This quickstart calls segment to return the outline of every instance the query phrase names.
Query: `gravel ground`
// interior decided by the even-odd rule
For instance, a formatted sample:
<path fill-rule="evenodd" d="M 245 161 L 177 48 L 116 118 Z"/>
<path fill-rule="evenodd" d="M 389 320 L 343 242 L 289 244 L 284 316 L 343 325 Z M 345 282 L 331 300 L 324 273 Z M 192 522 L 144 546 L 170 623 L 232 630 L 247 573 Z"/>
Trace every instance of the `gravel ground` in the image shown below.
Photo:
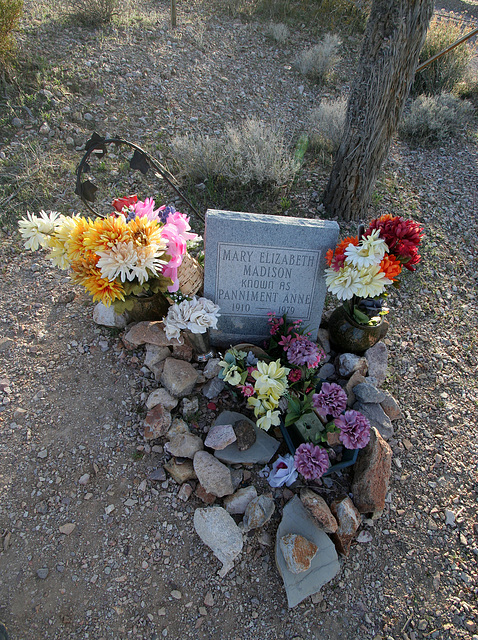
<path fill-rule="evenodd" d="M 24 252 L 17 236 L 5 232 L 1 238 L 0 323 L 0 617 L 10 628 L 12 640 L 53 639 L 179 638 L 248 640 L 366 638 L 377 640 L 478 638 L 477 395 L 477 223 L 478 145 L 476 135 L 433 150 L 415 149 L 395 143 L 371 213 L 392 212 L 415 217 L 426 227 L 421 267 L 391 299 L 390 375 L 385 385 L 399 401 L 405 418 L 396 423 L 392 483 L 382 519 L 363 522 L 373 541 L 353 546 L 337 577 L 316 595 L 290 611 L 274 563 L 273 542 L 284 498 L 277 494 L 277 512 L 265 529 L 249 535 L 237 567 L 221 580 L 217 575 L 219 564 L 193 531 L 192 512 L 203 504 L 194 496 L 186 503 L 177 500 L 177 484 L 147 481 L 148 474 L 166 458 L 160 447 L 150 450 L 140 435 L 145 396 L 155 384 L 142 369 L 143 350 L 126 351 L 117 332 L 93 324 L 90 299 L 51 266 L 44 255 Z M 24 111 L 14 114 L 24 121 L 1 149 L 8 160 L 36 145 L 40 157 L 66 156 L 67 144 L 76 163 L 91 131 L 118 133 L 146 146 L 182 131 L 213 132 L 248 114 L 283 123 L 291 136 L 299 130 L 322 90 L 301 78 L 290 64 L 295 48 L 316 42 L 304 27 L 282 48 L 264 37 L 262 24 L 213 16 L 195 6 L 180 7 L 179 28 L 173 32 L 167 28 L 168 3 L 146 6 L 149 15 L 136 25 L 97 32 L 62 25 L 40 11 L 43 6 L 26 4 L 29 24 L 36 25 L 36 35 L 27 31 L 30 47 L 58 65 L 63 83 L 44 86 L 55 96 L 46 134 Z M 79 207 L 71 194 L 71 174 L 52 175 L 54 207 L 67 211 Z M 300 215 L 314 214 L 313 191 L 322 189 L 319 170 L 310 172 L 295 200 Z M 448 9 L 476 11 L 476 2 L 446 3 Z M 262 479 L 256 478 L 258 490 L 268 490 Z"/>

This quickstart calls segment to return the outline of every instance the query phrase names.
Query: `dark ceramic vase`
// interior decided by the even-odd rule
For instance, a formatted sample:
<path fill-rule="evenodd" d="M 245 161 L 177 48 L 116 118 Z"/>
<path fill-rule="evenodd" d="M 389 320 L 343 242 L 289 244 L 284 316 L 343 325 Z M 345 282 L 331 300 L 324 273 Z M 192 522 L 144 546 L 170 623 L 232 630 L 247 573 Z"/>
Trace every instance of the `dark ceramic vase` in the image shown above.
<path fill-rule="evenodd" d="M 149 296 L 131 296 L 134 302 L 133 308 L 127 312 L 128 314 L 129 322 L 134 322 L 160 320 L 167 314 L 170 305 L 164 295 L 160 292 Z"/>
<path fill-rule="evenodd" d="M 357 354 L 361 354 L 374 345 L 386 335 L 389 325 L 387 320 L 382 317 L 381 322 L 377 325 L 372 326 L 359 324 L 348 314 L 344 306 L 339 306 L 332 314 L 329 319 L 328 324 L 330 342 L 339 351 Z"/>

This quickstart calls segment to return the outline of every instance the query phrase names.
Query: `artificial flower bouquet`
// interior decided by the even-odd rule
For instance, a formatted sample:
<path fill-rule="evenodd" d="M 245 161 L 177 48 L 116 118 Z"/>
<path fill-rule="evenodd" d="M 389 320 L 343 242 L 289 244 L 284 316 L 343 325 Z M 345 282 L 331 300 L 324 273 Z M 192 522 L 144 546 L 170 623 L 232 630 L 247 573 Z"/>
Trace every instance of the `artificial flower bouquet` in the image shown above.
<path fill-rule="evenodd" d="M 187 243 L 197 240 L 198 236 L 190 231 L 189 218 L 168 205 L 155 209 L 155 201 L 150 197 L 141 202 L 136 195 L 127 197 L 113 200 L 114 212 L 107 217 L 93 220 L 76 215 L 70 217 L 54 212 L 47 213 L 41 210 L 39 217 L 29 213 L 19 223 L 20 231 L 25 241 L 25 248 L 36 250 L 40 247 L 49 248 L 51 261 L 62 270 L 70 269 L 72 280 L 81 285 L 92 295 L 94 301 L 99 301 L 108 306 L 112 303 L 116 312 L 121 313 L 132 308 L 135 296 L 146 296 L 161 292 L 173 292 L 179 289 L 178 270 L 187 251 Z"/>
<path fill-rule="evenodd" d="M 194 296 L 191 298 L 185 298 L 169 307 L 168 312 L 164 319 L 164 327 L 166 335 L 168 339 L 179 339 L 182 331 L 188 331 L 194 334 L 203 334 L 207 332 L 209 328 L 217 328 L 220 307 L 207 298 Z"/>
<path fill-rule="evenodd" d="M 344 302 L 344 306 L 350 317 L 360 324 L 375 325 L 381 321 L 381 316 L 388 311 L 382 308 L 382 297 L 389 285 L 397 285 L 403 267 L 410 271 L 414 271 L 421 258 L 418 249 L 423 233 L 423 228 L 416 222 L 387 214 L 372 220 L 368 228 L 361 236 L 349 237 L 340 242 L 334 250 L 330 249 L 325 256 L 329 267 L 325 272 L 328 290 Z"/>
<path fill-rule="evenodd" d="M 251 351 L 247 352 L 233 348 L 229 349 L 220 363 L 222 368 L 218 376 L 240 391 L 249 406 L 255 413 L 257 427 L 266 430 L 281 424 L 282 415 L 285 428 L 294 428 L 303 442 L 297 447 L 294 457 L 280 457 L 271 471 L 270 479 L 275 477 L 282 483 L 295 481 L 298 472 L 307 480 L 318 479 L 328 470 L 331 462 L 340 461 L 343 448 L 354 450 L 366 446 L 370 437 L 370 423 L 359 411 L 346 411 L 347 395 L 340 385 L 323 381 L 319 376 L 319 367 L 326 357 L 323 349 L 311 340 L 300 319 L 289 323 L 285 315 L 278 318 L 275 313 L 269 313 L 269 321 L 271 338 L 266 346 L 261 360 Z"/>

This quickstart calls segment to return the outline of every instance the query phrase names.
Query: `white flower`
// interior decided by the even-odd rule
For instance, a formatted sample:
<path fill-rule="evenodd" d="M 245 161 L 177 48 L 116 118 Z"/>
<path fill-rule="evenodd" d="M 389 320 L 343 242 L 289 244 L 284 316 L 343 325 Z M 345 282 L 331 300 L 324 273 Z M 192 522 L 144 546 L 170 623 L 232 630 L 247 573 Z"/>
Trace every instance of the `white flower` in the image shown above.
<path fill-rule="evenodd" d="M 120 242 L 106 251 L 97 252 L 97 255 L 100 256 L 97 265 L 101 272 L 102 277 L 109 280 L 110 282 L 115 280 L 119 276 L 123 283 L 127 279 L 131 281 L 134 277 L 132 270 L 137 261 L 137 255 L 136 248 L 131 240 L 130 242 Z"/>
<path fill-rule="evenodd" d="M 140 284 L 142 284 L 148 280 L 150 274 L 159 277 L 162 268 L 166 263 L 166 261 L 160 259 L 157 254 L 157 249 L 154 245 L 136 246 L 136 263 L 131 268 L 132 276 L 137 277 Z"/>
<path fill-rule="evenodd" d="M 190 300 L 185 300 L 178 304 L 171 306 L 165 320 L 165 326 L 174 327 L 174 337 L 179 337 L 177 330 L 186 329 L 195 334 L 201 334 L 206 332 L 208 328 L 216 328 L 217 324 L 219 307 L 209 300 L 205 298 L 196 298 L 195 296 Z M 172 328 L 167 331 L 173 331 Z M 167 332 L 168 339 L 170 337 Z"/>
<path fill-rule="evenodd" d="M 256 426 L 261 429 L 267 431 L 272 425 L 276 426 L 280 424 L 280 411 L 274 411 L 268 410 L 265 415 L 259 418 L 256 422 Z"/>
<path fill-rule="evenodd" d="M 392 284 L 392 281 L 385 276 L 385 273 L 380 270 L 380 265 L 376 265 L 365 269 L 360 270 L 359 274 L 360 282 L 360 286 L 357 295 L 363 298 L 370 297 L 375 297 L 380 295 L 385 291 L 386 285 Z"/>
<path fill-rule="evenodd" d="M 164 320 L 164 327 L 166 335 L 169 340 L 173 339 L 180 339 L 180 332 L 182 329 L 186 329 L 186 324 L 184 321 L 183 316 L 181 312 L 180 305 L 174 304 L 169 308 L 168 313 Z"/>
<path fill-rule="evenodd" d="M 57 219 L 60 213 L 51 211 L 49 214 L 42 210 L 39 216 L 27 212 L 27 219 L 24 218 L 19 221 L 20 232 L 26 242 L 24 243 L 25 248 L 35 251 L 40 247 L 45 247 L 48 236 L 54 233 L 55 229 L 58 224 Z"/>
<path fill-rule="evenodd" d="M 294 458 L 291 454 L 287 454 L 284 456 L 278 456 L 277 460 L 274 463 L 268 477 L 268 481 L 271 487 L 279 487 L 284 485 L 291 486 L 298 477 L 298 471 L 295 469 Z"/>
<path fill-rule="evenodd" d="M 356 269 L 349 265 L 345 264 L 338 272 L 331 268 L 325 270 L 327 286 L 330 292 L 337 296 L 339 300 L 348 300 L 358 293 L 360 286 L 360 278 L 359 273 Z"/>
<path fill-rule="evenodd" d="M 370 235 L 362 239 L 358 245 L 349 244 L 345 250 L 346 260 L 346 264 L 351 264 L 360 269 L 374 265 L 380 264 L 381 261 L 388 249 L 386 242 L 378 236 L 380 232 L 378 229 L 373 231 Z"/>

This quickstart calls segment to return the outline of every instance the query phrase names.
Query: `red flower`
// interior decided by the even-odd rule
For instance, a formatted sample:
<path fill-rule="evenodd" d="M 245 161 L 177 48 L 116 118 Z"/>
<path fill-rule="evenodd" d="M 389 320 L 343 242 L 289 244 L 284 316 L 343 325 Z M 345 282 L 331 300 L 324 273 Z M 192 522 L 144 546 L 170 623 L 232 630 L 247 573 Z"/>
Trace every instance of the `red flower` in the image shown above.
<path fill-rule="evenodd" d="M 366 236 L 370 235 L 373 230 L 379 229 L 380 235 L 385 241 L 389 248 L 389 253 L 397 257 L 408 270 L 415 271 L 414 267 L 421 259 L 418 251 L 418 247 L 423 236 L 423 227 L 413 220 L 406 220 L 399 216 L 393 217 L 386 215 L 372 220 L 367 231 L 363 234 Z"/>
<path fill-rule="evenodd" d="M 119 198 L 113 200 L 112 205 L 117 212 L 122 212 L 123 208 L 134 204 L 139 200 L 136 194 L 127 197 Z"/>
<path fill-rule="evenodd" d="M 288 377 L 289 381 L 292 383 L 296 382 L 300 380 L 302 376 L 302 373 L 300 369 L 293 369 L 289 372 Z"/>

